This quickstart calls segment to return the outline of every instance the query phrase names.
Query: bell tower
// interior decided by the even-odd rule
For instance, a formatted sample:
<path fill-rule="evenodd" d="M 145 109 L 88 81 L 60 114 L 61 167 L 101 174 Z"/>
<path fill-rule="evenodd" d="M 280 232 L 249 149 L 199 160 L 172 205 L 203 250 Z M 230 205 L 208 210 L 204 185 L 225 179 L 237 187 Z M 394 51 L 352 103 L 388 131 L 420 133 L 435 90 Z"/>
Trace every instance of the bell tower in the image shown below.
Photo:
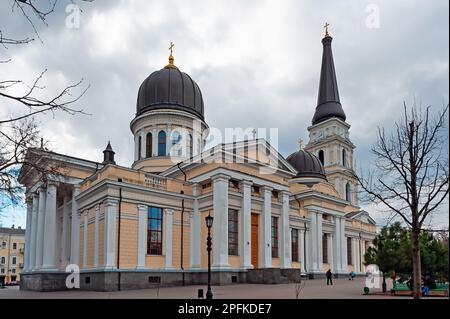
<path fill-rule="evenodd" d="M 350 205 L 359 206 L 358 183 L 353 168 L 353 152 L 355 145 L 351 142 L 349 134 L 350 125 L 346 121 L 346 117 L 340 101 L 331 45 L 333 39 L 328 33 L 328 24 L 326 24 L 326 33 L 322 40 L 323 50 L 317 106 L 312 121 L 312 125 L 308 127 L 309 135 L 309 141 L 305 149 L 318 157 L 324 166 L 328 181 L 334 185 L 341 199 L 348 201 Z"/>

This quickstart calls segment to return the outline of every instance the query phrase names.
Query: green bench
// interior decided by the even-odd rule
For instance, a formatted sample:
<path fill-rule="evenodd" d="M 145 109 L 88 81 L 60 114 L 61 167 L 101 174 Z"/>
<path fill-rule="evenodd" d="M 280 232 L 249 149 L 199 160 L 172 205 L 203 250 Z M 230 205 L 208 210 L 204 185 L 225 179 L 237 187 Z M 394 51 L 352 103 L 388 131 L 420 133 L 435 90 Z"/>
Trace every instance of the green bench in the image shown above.
<path fill-rule="evenodd" d="M 412 293 L 409 287 L 406 283 L 400 283 L 396 282 L 393 284 L 393 288 L 391 290 L 391 294 L 395 295 L 399 294 L 404 295 L 411 295 Z"/>
<path fill-rule="evenodd" d="M 393 287 L 391 290 L 391 294 L 396 295 L 412 295 L 412 291 L 411 290 L 406 283 L 394 283 Z M 449 287 L 447 283 L 437 283 L 435 289 L 430 289 L 429 293 L 430 297 L 431 295 L 438 296 L 443 295 L 447 297 L 448 297 L 449 293 Z"/>
<path fill-rule="evenodd" d="M 430 289 L 430 296 L 433 295 L 443 295 L 446 297 L 450 296 L 449 295 L 449 285 L 446 283 L 437 283 L 435 289 Z"/>

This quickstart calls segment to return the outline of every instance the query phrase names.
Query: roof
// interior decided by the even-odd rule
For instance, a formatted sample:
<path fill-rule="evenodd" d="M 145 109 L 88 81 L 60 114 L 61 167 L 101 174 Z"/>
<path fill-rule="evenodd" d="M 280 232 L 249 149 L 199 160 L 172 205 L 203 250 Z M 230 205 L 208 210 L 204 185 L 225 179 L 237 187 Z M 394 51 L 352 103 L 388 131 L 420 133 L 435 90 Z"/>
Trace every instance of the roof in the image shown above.
<path fill-rule="evenodd" d="M 312 120 L 312 124 L 316 124 L 333 117 L 337 117 L 344 121 L 346 120 L 346 116 L 341 105 L 339 95 L 333 58 L 331 46 L 332 37 L 326 36 L 322 39 L 323 51 L 322 61 L 317 106 Z"/>
<path fill-rule="evenodd" d="M 368 212 L 364 210 L 357 210 L 359 211 L 355 211 L 345 214 L 345 217 L 351 219 L 355 219 L 359 216 L 363 215 L 367 217 L 367 222 L 372 223 L 370 224 L 376 225 L 376 221 L 372 218 Z"/>
<path fill-rule="evenodd" d="M 25 229 L 19 228 L 10 228 L 0 227 L 0 234 L 4 234 L 19 235 L 25 235 Z"/>
<path fill-rule="evenodd" d="M 316 156 L 309 152 L 303 149 L 300 149 L 287 157 L 287 161 L 296 169 L 298 173 L 297 173 L 296 177 L 311 177 L 320 178 L 326 180 L 325 171 L 321 162 Z"/>
<path fill-rule="evenodd" d="M 174 109 L 188 112 L 195 115 L 204 121 L 204 104 L 200 88 L 194 80 L 187 74 L 180 71 L 176 66 L 166 67 L 158 71 L 151 73 L 142 83 L 138 91 L 136 117 L 149 110 L 160 109 Z"/>

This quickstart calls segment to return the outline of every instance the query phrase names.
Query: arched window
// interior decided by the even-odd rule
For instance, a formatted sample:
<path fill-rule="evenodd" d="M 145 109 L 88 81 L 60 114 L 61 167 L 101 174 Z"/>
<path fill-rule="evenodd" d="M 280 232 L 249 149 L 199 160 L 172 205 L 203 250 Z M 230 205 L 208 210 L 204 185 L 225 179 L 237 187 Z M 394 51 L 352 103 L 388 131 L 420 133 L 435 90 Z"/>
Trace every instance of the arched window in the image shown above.
<path fill-rule="evenodd" d="M 351 200 L 351 192 L 350 185 L 347 181 L 345 189 L 346 199 L 346 200 L 350 202 Z"/>
<path fill-rule="evenodd" d="M 166 134 L 164 131 L 160 131 L 158 134 L 158 156 L 166 156 Z"/>
<path fill-rule="evenodd" d="M 143 137 L 139 136 L 138 141 L 138 160 L 140 160 L 142 155 L 142 138 Z"/>
<path fill-rule="evenodd" d="M 152 157 L 152 133 L 148 133 L 146 136 L 146 156 L 147 158 Z"/>
<path fill-rule="evenodd" d="M 319 160 L 321 161 L 322 165 L 324 165 L 324 151 L 322 150 L 321 149 L 318 153 Z"/>
<path fill-rule="evenodd" d="M 188 148 L 189 152 L 188 157 L 192 157 L 194 156 L 193 147 L 193 138 L 191 134 L 189 134 L 188 137 Z"/>
<path fill-rule="evenodd" d="M 346 159 L 346 151 L 344 148 L 342 151 L 342 164 L 345 168 L 347 166 Z"/>

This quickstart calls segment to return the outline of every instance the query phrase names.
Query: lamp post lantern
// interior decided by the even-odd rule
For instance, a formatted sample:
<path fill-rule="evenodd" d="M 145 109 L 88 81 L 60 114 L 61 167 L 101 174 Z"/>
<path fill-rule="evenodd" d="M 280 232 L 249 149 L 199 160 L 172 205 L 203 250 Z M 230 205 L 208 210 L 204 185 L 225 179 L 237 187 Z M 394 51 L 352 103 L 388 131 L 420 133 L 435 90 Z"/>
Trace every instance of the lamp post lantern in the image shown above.
<path fill-rule="evenodd" d="M 213 299 L 213 294 L 211 288 L 211 253 L 212 247 L 211 228 L 213 224 L 213 218 L 209 213 L 207 217 L 205 217 L 206 224 L 208 231 L 207 242 L 208 262 L 208 284 L 206 296 L 206 299 Z"/>

